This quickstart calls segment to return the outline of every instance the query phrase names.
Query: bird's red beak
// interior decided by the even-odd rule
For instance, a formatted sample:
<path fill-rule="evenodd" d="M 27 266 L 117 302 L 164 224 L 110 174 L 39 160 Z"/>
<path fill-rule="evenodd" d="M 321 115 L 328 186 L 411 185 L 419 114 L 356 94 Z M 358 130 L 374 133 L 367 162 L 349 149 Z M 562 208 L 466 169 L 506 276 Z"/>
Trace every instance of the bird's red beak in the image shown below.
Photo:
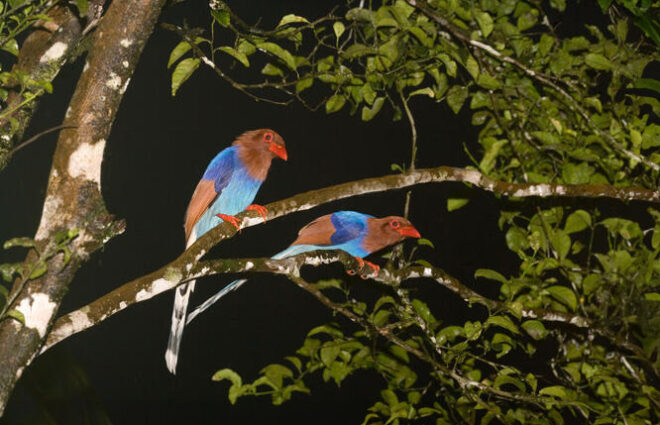
<path fill-rule="evenodd" d="M 417 229 L 412 226 L 406 226 L 398 229 L 398 232 L 402 235 L 408 237 L 416 238 L 420 238 L 421 236 Z"/>
<path fill-rule="evenodd" d="M 273 143 L 270 144 L 269 150 L 277 156 L 282 159 L 286 161 L 288 158 L 287 152 L 284 146 Z"/>

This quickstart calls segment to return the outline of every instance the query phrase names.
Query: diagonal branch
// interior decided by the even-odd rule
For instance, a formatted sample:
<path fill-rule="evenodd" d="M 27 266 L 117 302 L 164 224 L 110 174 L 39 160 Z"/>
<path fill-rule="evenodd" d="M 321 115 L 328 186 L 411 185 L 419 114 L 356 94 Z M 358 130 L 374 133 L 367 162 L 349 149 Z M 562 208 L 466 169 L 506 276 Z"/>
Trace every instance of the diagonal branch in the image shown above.
<path fill-rule="evenodd" d="M 337 185 L 301 194 L 267 205 L 268 219 L 272 219 L 334 201 L 354 196 L 403 188 L 426 183 L 435 183 L 448 181 L 467 182 L 486 190 L 501 194 L 520 197 L 531 196 L 609 196 L 618 199 L 636 199 L 656 202 L 660 200 L 660 193 L 642 188 L 619 188 L 603 185 L 515 184 L 494 180 L 476 171 L 443 166 L 431 169 L 420 169 L 404 174 L 365 179 Z M 125 284 L 84 307 L 60 318 L 56 321 L 46 344 L 47 348 L 67 337 L 95 325 L 133 303 L 143 301 L 170 289 L 187 280 L 203 275 L 197 263 L 214 245 L 236 234 L 236 229 L 227 223 L 223 223 L 205 234 L 175 260 L 155 271 Z M 238 214 L 242 228 L 262 224 L 262 220 L 256 212 L 249 211 Z M 242 267 L 233 260 L 216 260 L 227 262 L 222 266 L 225 273 L 251 270 L 255 265 Z M 455 285 L 451 280 L 445 280 L 444 284 L 467 300 L 479 294 L 465 292 L 468 288 Z M 554 321 L 571 322 L 561 315 L 553 314 Z M 421 276 L 424 272 L 417 269 L 409 269 L 410 273 L 417 273 Z M 537 317 L 551 320 L 551 316 L 544 317 L 537 312 Z"/>

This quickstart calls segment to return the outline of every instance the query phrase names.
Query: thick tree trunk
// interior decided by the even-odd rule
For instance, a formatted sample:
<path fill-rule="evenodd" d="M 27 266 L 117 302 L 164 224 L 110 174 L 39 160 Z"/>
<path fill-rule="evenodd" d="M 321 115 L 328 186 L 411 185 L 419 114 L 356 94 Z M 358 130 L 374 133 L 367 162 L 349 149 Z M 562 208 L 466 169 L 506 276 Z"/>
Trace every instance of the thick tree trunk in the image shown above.
<path fill-rule="evenodd" d="M 24 324 L 10 318 L 0 322 L 0 416 L 4 410 L 13 387 L 24 369 L 39 352 L 68 286 L 80 265 L 109 239 L 123 230 L 123 224 L 113 220 L 106 210 L 101 194 L 100 179 L 104 147 L 120 102 L 144 46 L 153 29 L 165 0 L 127 0 L 113 2 L 96 30 L 88 59 L 71 101 L 65 124 L 72 127 L 61 132 L 54 156 L 40 224 L 35 237 L 40 247 L 45 247 L 57 232 L 74 228 L 79 230 L 79 235 L 73 242 L 71 248 L 73 256 L 64 268 L 62 255 L 56 255 L 48 263 L 48 271 L 42 276 L 27 283 L 11 307 L 21 312 L 25 318 Z M 33 261 L 37 254 L 32 254 L 26 259 L 26 263 Z"/>

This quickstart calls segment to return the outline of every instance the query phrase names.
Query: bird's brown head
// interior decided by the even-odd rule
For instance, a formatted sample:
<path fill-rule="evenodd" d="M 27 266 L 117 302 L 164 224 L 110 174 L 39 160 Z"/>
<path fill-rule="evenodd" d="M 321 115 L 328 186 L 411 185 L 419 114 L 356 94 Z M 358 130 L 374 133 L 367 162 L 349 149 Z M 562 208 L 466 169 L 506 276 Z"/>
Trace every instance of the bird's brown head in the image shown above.
<path fill-rule="evenodd" d="M 278 133 L 271 129 L 260 129 L 245 132 L 234 141 L 233 145 L 240 147 L 238 153 L 241 160 L 253 177 L 263 180 L 265 178 L 273 158 L 278 157 L 286 161 L 288 156 L 285 146 L 285 141 Z"/>
<path fill-rule="evenodd" d="M 381 218 L 369 218 L 367 221 L 369 229 L 364 241 L 363 245 L 366 250 L 370 252 L 374 252 L 402 241 L 407 237 L 420 238 L 421 236 L 417 229 L 413 226 L 411 222 L 405 218 L 397 216 L 390 216 Z"/>

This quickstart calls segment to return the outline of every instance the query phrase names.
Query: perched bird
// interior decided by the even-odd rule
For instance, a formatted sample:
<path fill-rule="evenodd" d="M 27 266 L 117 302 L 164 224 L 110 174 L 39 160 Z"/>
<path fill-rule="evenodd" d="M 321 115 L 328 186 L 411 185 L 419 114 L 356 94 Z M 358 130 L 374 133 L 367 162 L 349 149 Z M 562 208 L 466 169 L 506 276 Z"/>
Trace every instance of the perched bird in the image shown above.
<path fill-rule="evenodd" d="M 265 208 L 258 205 L 250 205 L 254 199 L 258 190 L 266 177 L 273 158 L 278 157 L 287 161 L 287 153 L 284 140 L 274 131 L 269 128 L 245 132 L 234 141 L 231 146 L 223 150 L 211 161 L 193 193 L 185 215 L 184 228 L 187 248 L 206 232 L 219 224 L 217 217 L 229 222 L 240 229 L 238 222 L 234 215 L 246 209 L 256 210 L 265 217 Z M 176 288 L 169 340 L 165 356 L 167 367 L 171 373 L 175 373 L 189 298 L 195 287 L 195 280 Z"/>
<path fill-rule="evenodd" d="M 300 229 L 297 239 L 286 249 L 270 258 L 280 259 L 315 250 L 342 250 L 357 258 L 361 266 L 365 263 L 371 266 L 375 272 L 379 271 L 379 266 L 361 259 L 372 253 L 399 242 L 408 237 L 419 238 L 420 234 L 406 218 L 395 216 L 379 218 L 353 211 L 339 211 L 316 219 Z M 229 284 L 190 313 L 187 320 L 187 324 L 226 294 L 236 289 L 246 282 L 246 279 L 240 279 Z"/>

